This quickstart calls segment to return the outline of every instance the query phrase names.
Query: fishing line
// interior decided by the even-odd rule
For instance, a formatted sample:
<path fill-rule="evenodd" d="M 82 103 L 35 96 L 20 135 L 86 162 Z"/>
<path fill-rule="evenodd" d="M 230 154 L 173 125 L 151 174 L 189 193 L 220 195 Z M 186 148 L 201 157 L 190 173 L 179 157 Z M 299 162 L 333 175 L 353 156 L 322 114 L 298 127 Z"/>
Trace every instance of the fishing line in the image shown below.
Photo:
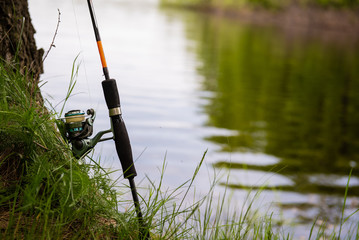
<path fill-rule="evenodd" d="M 90 100 L 90 105 L 94 105 L 93 104 L 92 96 L 90 86 L 88 79 L 86 64 L 86 62 L 83 54 L 81 57 L 82 64 L 83 62 L 83 67 L 85 75 L 86 82 L 88 91 L 88 93 Z M 77 35 L 80 46 L 81 51 L 80 54 L 83 52 L 82 42 L 81 40 L 81 36 L 79 30 L 78 21 L 75 7 L 74 0 L 72 0 L 72 7 L 75 19 Z"/>

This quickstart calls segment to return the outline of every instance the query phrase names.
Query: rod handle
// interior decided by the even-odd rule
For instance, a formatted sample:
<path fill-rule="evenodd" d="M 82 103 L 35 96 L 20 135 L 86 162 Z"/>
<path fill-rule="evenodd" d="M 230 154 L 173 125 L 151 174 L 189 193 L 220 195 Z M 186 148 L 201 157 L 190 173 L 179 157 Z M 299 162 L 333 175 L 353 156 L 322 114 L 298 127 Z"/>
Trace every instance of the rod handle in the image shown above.
<path fill-rule="evenodd" d="M 114 139 L 117 153 L 120 160 L 123 171 L 124 177 L 128 179 L 137 176 L 137 173 L 134 165 L 131 146 L 126 127 L 121 115 L 116 115 L 111 117 L 113 129 Z"/>
<path fill-rule="evenodd" d="M 117 86 L 116 81 L 115 79 L 108 79 L 103 81 L 102 82 L 102 86 L 105 98 L 105 99 L 108 109 L 111 109 L 120 107 L 120 101 L 119 94 Z"/>

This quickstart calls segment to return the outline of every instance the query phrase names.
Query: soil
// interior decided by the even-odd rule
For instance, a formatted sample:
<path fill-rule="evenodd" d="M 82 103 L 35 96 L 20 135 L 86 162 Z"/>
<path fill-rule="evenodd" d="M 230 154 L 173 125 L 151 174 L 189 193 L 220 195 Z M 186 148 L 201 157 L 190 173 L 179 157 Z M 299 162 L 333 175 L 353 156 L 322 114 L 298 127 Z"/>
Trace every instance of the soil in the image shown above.
<path fill-rule="evenodd" d="M 14 68 L 20 70 L 24 75 L 28 76 L 28 81 L 33 83 L 33 85 L 37 85 L 39 81 L 39 77 L 43 70 L 43 63 L 42 58 L 44 51 L 43 49 L 37 49 L 36 43 L 34 38 L 35 30 L 32 24 L 28 8 L 28 4 L 27 0 L 0 0 L 0 60 L 11 64 L 15 63 L 19 64 L 19 68 Z M 43 106 L 43 99 L 39 91 L 37 94 L 37 103 Z"/>
<path fill-rule="evenodd" d="M 13 61 L 16 57 L 22 68 L 26 67 L 28 71 L 38 79 L 39 74 L 43 72 L 42 61 L 43 50 L 36 47 L 36 43 L 34 38 L 35 30 L 32 24 L 28 8 L 27 0 L 0 0 L 0 57 L 7 61 Z"/>

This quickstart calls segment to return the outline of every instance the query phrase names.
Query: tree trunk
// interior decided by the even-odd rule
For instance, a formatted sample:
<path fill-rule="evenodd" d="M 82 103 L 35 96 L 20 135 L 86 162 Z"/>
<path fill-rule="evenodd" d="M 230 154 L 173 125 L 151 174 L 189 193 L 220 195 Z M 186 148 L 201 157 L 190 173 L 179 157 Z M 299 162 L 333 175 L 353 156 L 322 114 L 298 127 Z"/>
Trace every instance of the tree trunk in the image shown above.
<path fill-rule="evenodd" d="M 35 40 L 34 38 L 35 30 L 32 24 L 28 8 L 28 4 L 27 0 L 0 0 L 0 57 L 6 62 L 12 62 L 19 64 L 21 72 L 29 74 L 36 82 L 37 84 L 39 80 L 39 76 L 43 71 L 42 54 L 43 56 L 44 50 L 42 49 L 37 49 Z"/>

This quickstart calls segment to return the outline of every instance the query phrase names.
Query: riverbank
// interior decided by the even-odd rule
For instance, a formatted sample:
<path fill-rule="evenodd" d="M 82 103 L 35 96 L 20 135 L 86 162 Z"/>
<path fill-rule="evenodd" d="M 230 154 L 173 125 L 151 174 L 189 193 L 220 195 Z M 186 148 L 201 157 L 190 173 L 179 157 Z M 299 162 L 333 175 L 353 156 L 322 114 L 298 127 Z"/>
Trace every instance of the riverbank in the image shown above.
<path fill-rule="evenodd" d="M 172 1 L 162 0 L 162 6 L 167 6 L 185 8 L 189 10 L 196 11 L 213 15 L 217 17 L 230 19 L 246 23 L 261 25 L 274 25 L 289 31 L 299 31 L 309 33 L 319 32 L 324 34 L 352 36 L 357 39 L 359 38 L 359 8 L 355 7 L 349 8 L 326 7 L 315 5 L 289 4 L 284 6 L 272 8 L 261 6 L 239 5 L 241 6 L 230 6 L 213 4 L 205 4 L 207 5 L 192 3 L 173 3 Z"/>

